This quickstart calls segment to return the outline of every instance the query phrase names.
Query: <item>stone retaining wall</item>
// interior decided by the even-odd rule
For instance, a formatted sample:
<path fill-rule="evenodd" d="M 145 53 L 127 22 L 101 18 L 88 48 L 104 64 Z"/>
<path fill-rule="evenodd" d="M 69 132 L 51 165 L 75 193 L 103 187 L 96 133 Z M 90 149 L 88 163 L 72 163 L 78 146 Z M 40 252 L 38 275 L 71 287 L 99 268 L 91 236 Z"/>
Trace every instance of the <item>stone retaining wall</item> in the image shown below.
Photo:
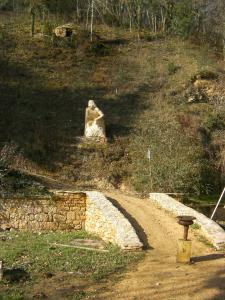
<path fill-rule="evenodd" d="M 120 246 L 123 250 L 137 250 L 142 249 L 142 244 L 132 226 L 122 213 L 102 194 L 98 192 L 84 192 L 70 191 L 52 190 L 53 196 L 51 200 L 47 198 L 43 199 L 39 198 L 33 199 L 0 199 L 0 229 L 12 228 L 22 230 L 47 231 L 66 230 L 64 231 L 85 229 L 88 232 L 98 235 L 104 240 Z"/>
<path fill-rule="evenodd" d="M 103 240 L 114 243 L 118 245 L 125 250 L 138 250 L 142 249 L 143 245 L 140 241 L 134 229 L 130 223 L 118 209 L 102 194 L 98 192 L 87 192 L 87 205 L 86 216 L 85 229 L 89 232 L 100 235 Z"/>
<path fill-rule="evenodd" d="M 44 230 L 48 231 L 63 230 L 79 230 L 85 227 L 86 209 L 86 193 L 72 193 L 70 194 L 62 192 L 55 192 L 53 199 L 43 199 L 39 198 L 35 199 L 0 199 L 0 228 L 4 229 L 7 228 L 12 228 L 22 230 L 32 230 L 39 231 Z"/>
<path fill-rule="evenodd" d="M 197 223 L 201 228 L 202 234 L 212 243 L 215 248 L 219 249 L 225 246 L 225 231 L 215 222 L 204 215 L 191 208 L 186 206 L 167 195 L 162 193 L 150 193 L 150 200 L 152 201 L 162 208 L 169 212 L 170 212 L 176 216 L 183 215 L 188 215 L 196 217 L 195 223 Z"/>

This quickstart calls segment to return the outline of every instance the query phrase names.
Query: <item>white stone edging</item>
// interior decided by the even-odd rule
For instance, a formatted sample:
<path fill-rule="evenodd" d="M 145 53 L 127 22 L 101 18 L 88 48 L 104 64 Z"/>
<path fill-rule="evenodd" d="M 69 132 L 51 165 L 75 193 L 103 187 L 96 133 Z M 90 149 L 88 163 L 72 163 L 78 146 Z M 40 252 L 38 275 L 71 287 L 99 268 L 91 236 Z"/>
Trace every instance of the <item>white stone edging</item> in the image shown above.
<path fill-rule="evenodd" d="M 104 240 L 116 244 L 124 250 L 139 250 L 143 248 L 143 245 L 140 241 L 134 229 L 130 223 L 120 211 L 101 193 L 96 191 L 92 191 L 90 192 L 86 192 L 87 196 L 86 211 L 86 218 L 85 227 L 86 231 L 92 233 L 97 234 Z"/>
<path fill-rule="evenodd" d="M 152 201 L 165 210 L 170 212 L 176 216 L 183 215 L 190 215 L 195 217 L 196 218 L 195 223 L 199 225 L 203 234 L 213 245 L 216 249 L 219 249 L 225 246 L 225 231 L 215 222 L 204 215 L 189 207 L 188 207 L 172 198 L 166 194 L 162 193 L 150 193 L 150 200 Z"/>

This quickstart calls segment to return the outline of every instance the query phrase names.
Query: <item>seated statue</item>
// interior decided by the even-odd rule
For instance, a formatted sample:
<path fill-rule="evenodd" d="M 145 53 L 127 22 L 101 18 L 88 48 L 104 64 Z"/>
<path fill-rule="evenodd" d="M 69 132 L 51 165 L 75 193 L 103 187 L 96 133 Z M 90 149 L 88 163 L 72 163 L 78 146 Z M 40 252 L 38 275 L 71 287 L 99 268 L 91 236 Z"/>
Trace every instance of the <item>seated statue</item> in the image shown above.
<path fill-rule="evenodd" d="M 106 140 L 105 128 L 104 115 L 102 111 L 98 108 L 93 100 L 89 100 L 88 105 L 88 107 L 86 109 L 85 128 L 85 138 L 90 138 L 98 140 Z"/>

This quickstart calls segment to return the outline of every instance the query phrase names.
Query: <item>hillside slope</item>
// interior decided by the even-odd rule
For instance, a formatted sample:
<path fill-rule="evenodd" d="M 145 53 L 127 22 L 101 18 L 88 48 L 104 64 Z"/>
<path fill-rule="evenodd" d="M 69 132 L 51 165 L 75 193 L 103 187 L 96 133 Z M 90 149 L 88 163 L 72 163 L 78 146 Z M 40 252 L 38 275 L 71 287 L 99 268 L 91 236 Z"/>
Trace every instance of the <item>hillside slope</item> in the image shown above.
<path fill-rule="evenodd" d="M 151 189 L 148 162 L 145 154 L 150 146 L 152 151 L 152 189 L 157 190 L 202 193 L 218 191 L 224 176 L 224 103 L 225 96 L 224 85 L 225 77 L 223 64 L 210 49 L 192 44 L 175 38 L 152 39 L 143 35 L 143 39 L 138 43 L 132 34 L 119 30 L 101 26 L 97 27 L 96 34 L 101 37 L 101 41 L 91 45 L 86 34 L 78 36 L 75 45 L 65 42 L 53 44 L 49 38 L 36 37 L 31 39 L 29 35 L 29 17 L 17 20 L 2 16 L 1 22 L 1 53 L 0 57 L 1 73 L 0 99 L 1 105 L 0 125 L 1 163 L 16 168 L 51 176 L 58 179 L 75 183 L 80 187 L 92 188 L 98 186 L 124 187 L 146 193 Z M 84 111 L 89 99 L 95 99 L 97 104 L 105 113 L 107 132 L 109 139 L 108 145 L 99 147 L 95 145 L 80 145 L 76 138 L 83 135 L 84 127 Z"/>

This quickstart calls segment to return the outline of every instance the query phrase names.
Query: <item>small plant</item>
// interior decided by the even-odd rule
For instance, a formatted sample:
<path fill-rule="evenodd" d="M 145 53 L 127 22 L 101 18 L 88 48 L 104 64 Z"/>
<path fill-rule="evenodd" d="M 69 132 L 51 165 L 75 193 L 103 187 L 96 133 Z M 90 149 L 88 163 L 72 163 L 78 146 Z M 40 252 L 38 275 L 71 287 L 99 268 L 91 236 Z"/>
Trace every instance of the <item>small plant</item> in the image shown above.
<path fill-rule="evenodd" d="M 167 70 L 169 75 L 174 75 L 180 68 L 181 67 L 177 65 L 173 62 L 170 62 L 167 66 Z"/>
<path fill-rule="evenodd" d="M 218 114 L 214 114 L 209 116 L 208 117 L 206 121 L 205 120 L 204 126 L 205 128 L 211 131 L 216 130 L 223 130 L 225 127 L 225 122 L 223 116 L 222 116 Z"/>
<path fill-rule="evenodd" d="M 191 225 L 191 228 L 195 230 L 197 230 L 201 229 L 201 226 L 199 224 L 195 223 Z"/>
<path fill-rule="evenodd" d="M 207 239 L 203 236 L 201 235 L 199 235 L 198 238 L 198 240 L 207 246 L 211 248 L 214 248 L 213 244 Z"/>

